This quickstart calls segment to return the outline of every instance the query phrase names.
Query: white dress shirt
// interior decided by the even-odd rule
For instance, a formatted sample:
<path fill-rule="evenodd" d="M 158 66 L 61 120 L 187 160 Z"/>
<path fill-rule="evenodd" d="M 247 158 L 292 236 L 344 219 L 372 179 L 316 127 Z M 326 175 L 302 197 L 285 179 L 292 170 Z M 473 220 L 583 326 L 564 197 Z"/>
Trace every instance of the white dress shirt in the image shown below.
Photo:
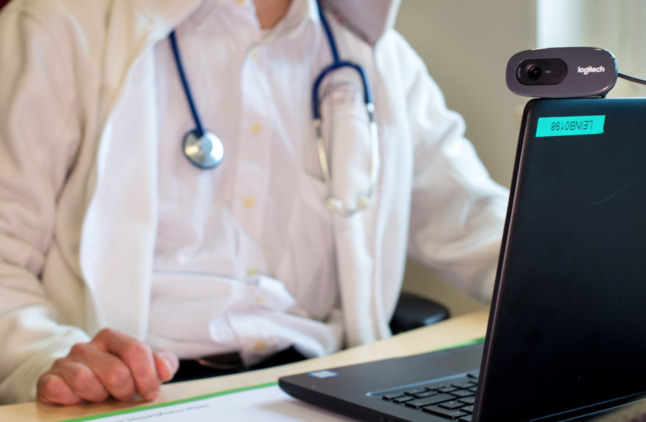
<path fill-rule="evenodd" d="M 313 27 L 308 16 L 317 12 L 307 1 L 294 0 L 285 18 L 272 31 L 261 31 L 252 1 L 205 1 L 196 12 L 176 29 L 177 42 L 191 88 L 204 125 L 223 139 L 225 160 L 214 170 L 202 170 L 191 164 L 181 151 L 183 134 L 195 127 L 167 39 L 155 47 L 160 128 L 159 189 L 160 201 L 158 231 L 156 243 L 149 341 L 153 347 L 171 348 L 182 357 L 193 357 L 238 350 L 247 364 L 294 344 L 306 356 L 319 356 L 340 349 L 342 331 L 329 211 L 320 197 L 316 151 L 304 145 L 315 146 L 310 106 L 312 75 L 321 69 L 319 57 L 329 55 L 327 44 L 311 50 Z M 302 175 L 307 162 L 313 175 Z"/>

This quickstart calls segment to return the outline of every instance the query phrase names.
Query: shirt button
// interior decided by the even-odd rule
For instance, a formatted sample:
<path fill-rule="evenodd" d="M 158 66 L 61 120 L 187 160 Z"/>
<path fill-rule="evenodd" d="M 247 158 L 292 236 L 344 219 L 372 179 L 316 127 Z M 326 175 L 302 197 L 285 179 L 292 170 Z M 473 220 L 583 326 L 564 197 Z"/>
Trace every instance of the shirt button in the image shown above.
<path fill-rule="evenodd" d="M 246 1 L 247 0 L 236 0 L 236 3 L 240 5 L 244 5 Z"/>
<path fill-rule="evenodd" d="M 254 208 L 256 204 L 255 198 L 250 196 L 249 197 L 245 197 L 243 200 L 243 206 L 246 208 L 251 209 L 249 208 Z"/>
<path fill-rule="evenodd" d="M 254 351 L 257 353 L 263 353 L 267 348 L 267 343 L 261 339 L 254 344 Z"/>
<path fill-rule="evenodd" d="M 255 123 L 251 125 L 250 130 L 252 134 L 257 135 L 261 133 L 262 129 L 262 125 L 259 123 Z"/>
<path fill-rule="evenodd" d="M 255 304 L 259 305 L 265 302 L 265 300 L 266 300 L 264 296 L 259 296 L 254 299 Z"/>
<path fill-rule="evenodd" d="M 257 274 L 259 273 L 258 269 L 254 266 L 251 266 L 247 268 L 246 272 L 248 276 L 252 276 Z"/>

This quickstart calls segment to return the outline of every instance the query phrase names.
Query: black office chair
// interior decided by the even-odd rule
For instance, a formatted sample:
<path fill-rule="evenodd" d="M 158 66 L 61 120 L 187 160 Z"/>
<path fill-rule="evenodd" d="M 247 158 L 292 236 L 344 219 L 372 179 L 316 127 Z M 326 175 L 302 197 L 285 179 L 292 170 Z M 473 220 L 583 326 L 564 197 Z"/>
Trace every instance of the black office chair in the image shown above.
<path fill-rule="evenodd" d="M 444 305 L 418 295 L 401 291 L 399 299 L 394 314 L 390 322 L 391 331 L 395 334 L 424 326 L 430 325 L 446 319 L 450 317 L 450 312 Z"/>

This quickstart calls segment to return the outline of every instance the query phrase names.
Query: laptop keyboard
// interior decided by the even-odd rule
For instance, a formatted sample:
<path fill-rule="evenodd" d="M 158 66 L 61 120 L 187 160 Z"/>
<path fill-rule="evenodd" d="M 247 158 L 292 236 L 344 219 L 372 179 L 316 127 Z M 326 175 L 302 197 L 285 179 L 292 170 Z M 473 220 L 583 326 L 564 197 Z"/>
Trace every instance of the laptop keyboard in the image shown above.
<path fill-rule="evenodd" d="M 424 412 L 443 417 L 449 420 L 455 420 L 463 422 L 471 422 L 478 378 L 478 372 L 473 372 L 453 378 L 436 382 L 394 389 L 380 394 L 382 399 L 398 405 L 406 406 Z"/>

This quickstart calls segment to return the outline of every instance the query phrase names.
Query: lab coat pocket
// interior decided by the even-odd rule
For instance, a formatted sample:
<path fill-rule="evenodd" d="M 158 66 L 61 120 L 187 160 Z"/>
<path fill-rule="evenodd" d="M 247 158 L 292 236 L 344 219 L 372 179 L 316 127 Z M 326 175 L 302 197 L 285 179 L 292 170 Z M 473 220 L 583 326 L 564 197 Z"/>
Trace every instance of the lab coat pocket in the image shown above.
<path fill-rule="evenodd" d="M 356 209 L 360 197 L 369 195 L 374 187 L 371 174 L 377 172 L 376 163 L 373 163 L 373 148 L 367 111 L 363 99 L 363 90 L 355 83 L 337 83 L 327 88 L 321 103 L 321 114 L 323 125 L 323 136 L 326 142 L 326 149 L 330 171 L 331 185 L 330 195 L 338 199 L 349 208 Z"/>

